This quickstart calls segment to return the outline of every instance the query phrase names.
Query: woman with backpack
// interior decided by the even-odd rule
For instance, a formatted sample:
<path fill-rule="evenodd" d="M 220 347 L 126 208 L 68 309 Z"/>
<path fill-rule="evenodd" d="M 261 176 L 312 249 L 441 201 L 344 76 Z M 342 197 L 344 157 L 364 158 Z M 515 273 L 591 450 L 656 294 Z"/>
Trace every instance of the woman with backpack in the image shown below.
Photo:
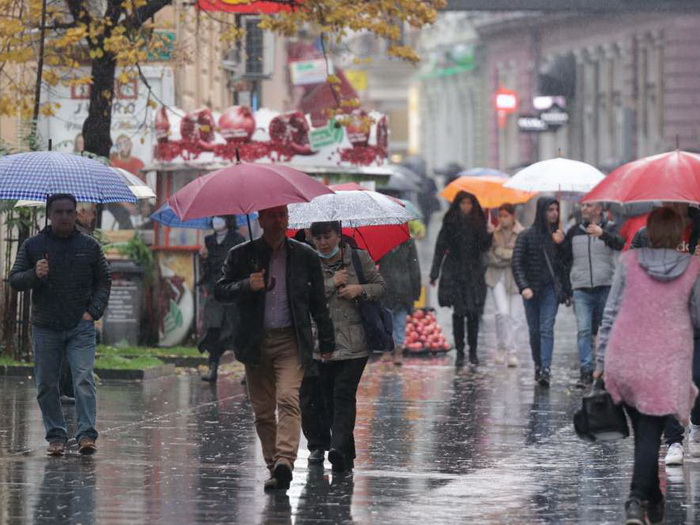
<path fill-rule="evenodd" d="M 341 224 L 335 221 L 312 223 L 310 230 L 311 237 L 320 257 L 325 283 L 326 296 L 335 329 L 336 349 L 331 358 L 322 361 L 320 354 L 313 355 L 318 367 L 323 402 L 312 404 L 311 413 L 302 414 L 302 424 L 307 440 L 316 442 L 319 446 L 310 452 L 309 463 L 323 464 L 325 450 L 329 450 L 328 458 L 332 465 L 332 470 L 337 473 L 353 470 L 356 454 L 353 434 L 356 416 L 356 395 L 359 383 L 369 356 L 360 309 L 361 301 L 379 301 L 386 289 L 386 285 L 367 252 L 352 248 L 347 244 L 341 242 Z M 364 281 L 362 285 L 358 274 L 362 274 Z"/>
<path fill-rule="evenodd" d="M 487 230 L 486 216 L 477 198 L 471 193 L 459 191 L 443 219 L 443 223 L 437 239 L 430 277 L 431 286 L 439 279 L 438 300 L 440 307 L 451 307 L 453 311 L 452 319 L 454 340 L 457 351 L 457 366 L 462 366 L 465 356 L 465 322 L 467 329 L 467 341 L 469 348 L 469 362 L 474 366 L 478 365 L 477 350 L 479 323 L 483 313 L 487 289 L 485 280 L 486 256 L 491 244 L 491 235 Z"/>

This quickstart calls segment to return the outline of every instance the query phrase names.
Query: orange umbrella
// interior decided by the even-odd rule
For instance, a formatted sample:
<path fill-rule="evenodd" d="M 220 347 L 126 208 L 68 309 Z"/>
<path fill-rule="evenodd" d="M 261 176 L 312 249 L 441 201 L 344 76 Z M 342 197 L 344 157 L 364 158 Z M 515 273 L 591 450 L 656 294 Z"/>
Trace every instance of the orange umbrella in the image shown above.
<path fill-rule="evenodd" d="M 452 182 L 439 194 L 450 202 L 453 201 L 458 192 L 463 191 L 471 193 L 476 196 L 483 208 L 496 208 L 505 203 L 518 204 L 525 203 L 537 194 L 536 193 L 506 188 L 502 185 L 510 179 L 502 177 L 492 176 L 483 176 L 477 177 L 461 176 Z"/>

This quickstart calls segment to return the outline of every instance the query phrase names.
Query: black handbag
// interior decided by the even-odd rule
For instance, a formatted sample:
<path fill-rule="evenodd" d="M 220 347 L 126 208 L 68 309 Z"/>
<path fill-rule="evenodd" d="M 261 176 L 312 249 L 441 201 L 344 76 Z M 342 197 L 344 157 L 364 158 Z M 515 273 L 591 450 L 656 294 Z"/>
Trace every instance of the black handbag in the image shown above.
<path fill-rule="evenodd" d="M 583 396 L 581 409 L 574 414 L 574 427 L 577 434 L 582 439 L 593 442 L 612 441 L 629 437 L 629 429 L 627 420 L 622 404 L 616 405 L 609 393 L 605 391 L 603 381 L 599 379 L 594 382 L 591 391 Z"/>
<path fill-rule="evenodd" d="M 390 310 L 377 301 L 359 301 L 358 305 L 360 312 L 365 333 L 366 343 L 370 351 L 376 350 L 383 351 L 393 350 L 395 346 L 393 336 L 393 318 Z M 357 250 L 352 249 L 352 262 L 360 284 L 366 284 L 366 280 L 364 274 Z"/>

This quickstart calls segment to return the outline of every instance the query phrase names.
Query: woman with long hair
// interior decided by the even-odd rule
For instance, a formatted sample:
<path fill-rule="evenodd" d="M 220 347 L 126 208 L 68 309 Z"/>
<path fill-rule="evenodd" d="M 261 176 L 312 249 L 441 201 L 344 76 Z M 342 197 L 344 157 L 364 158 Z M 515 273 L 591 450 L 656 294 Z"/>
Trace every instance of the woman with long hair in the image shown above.
<path fill-rule="evenodd" d="M 486 258 L 491 242 L 491 235 L 487 229 L 487 220 L 479 201 L 473 194 L 461 191 L 456 196 L 445 216 L 437 239 L 430 277 L 431 286 L 440 278 L 438 293 L 439 306 L 453 308 L 453 332 L 457 355 L 456 366 L 462 366 L 465 356 L 465 322 L 470 365 L 478 365 L 477 349 L 479 322 L 483 312 L 487 290 L 485 280 Z"/>

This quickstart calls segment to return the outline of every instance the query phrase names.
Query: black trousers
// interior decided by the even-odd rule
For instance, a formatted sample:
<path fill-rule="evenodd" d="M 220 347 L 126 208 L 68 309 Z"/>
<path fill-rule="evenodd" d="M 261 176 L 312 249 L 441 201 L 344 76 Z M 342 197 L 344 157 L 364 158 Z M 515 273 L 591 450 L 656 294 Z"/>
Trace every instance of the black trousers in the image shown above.
<path fill-rule="evenodd" d="M 356 455 L 354 436 L 354 430 L 356 419 L 356 395 L 359 383 L 368 359 L 362 358 L 323 362 L 318 362 L 319 374 L 317 378 L 305 378 L 302 387 L 301 400 L 302 416 L 302 429 L 309 443 L 309 450 L 334 448 L 350 459 L 354 459 Z"/>
<path fill-rule="evenodd" d="M 467 343 L 469 347 L 469 354 L 475 356 L 477 351 L 478 336 L 480 316 L 474 313 L 470 313 L 466 315 L 461 315 L 453 313 L 452 317 L 453 325 L 453 334 L 456 348 L 459 353 L 463 353 L 465 346 L 465 320 L 466 322 L 466 331 Z"/>
<path fill-rule="evenodd" d="M 630 491 L 630 498 L 636 498 L 642 501 L 648 501 L 653 504 L 660 502 L 663 497 L 660 487 L 658 472 L 658 458 L 662 435 L 667 416 L 653 416 L 642 414 L 632 407 L 625 406 L 626 411 L 632 422 L 634 433 L 634 462 L 633 473 Z"/>
<path fill-rule="evenodd" d="M 675 417 L 669 416 L 667 419 L 664 431 L 665 440 L 667 445 L 683 442 L 685 429 Z M 694 338 L 694 350 L 692 364 L 692 378 L 696 387 L 700 388 L 700 338 Z M 691 410 L 690 419 L 694 425 L 700 425 L 700 395 L 695 400 L 694 404 Z"/>
<path fill-rule="evenodd" d="M 209 353 L 209 362 L 212 364 L 218 364 L 223 353 L 225 353 L 226 349 L 225 345 L 220 341 L 221 335 L 221 328 L 208 328 L 203 336 L 198 343 L 198 348 L 201 353 L 205 351 Z"/>

